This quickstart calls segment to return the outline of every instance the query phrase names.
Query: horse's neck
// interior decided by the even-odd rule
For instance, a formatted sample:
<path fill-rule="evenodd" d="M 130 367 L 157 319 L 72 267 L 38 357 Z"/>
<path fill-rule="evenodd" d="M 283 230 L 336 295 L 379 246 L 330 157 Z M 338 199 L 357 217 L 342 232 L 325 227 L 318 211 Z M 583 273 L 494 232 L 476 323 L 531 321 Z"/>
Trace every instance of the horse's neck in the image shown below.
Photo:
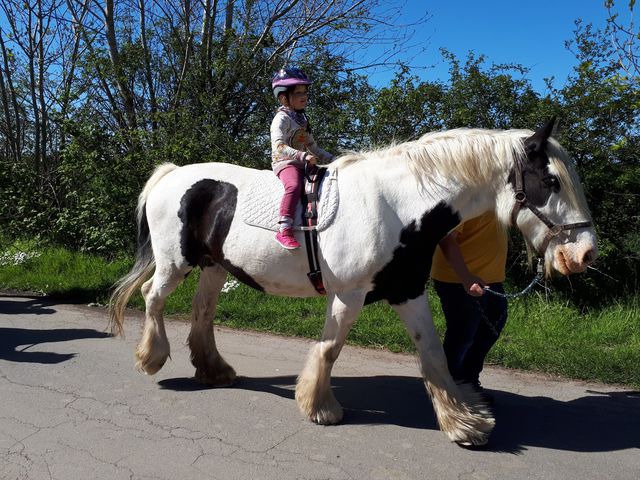
<path fill-rule="evenodd" d="M 458 212 L 460 217 L 463 222 L 489 211 L 495 211 L 501 217 L 498 200 L 501 196 L 502 188 L 497 188 L 496 184 L 491 184 L 477 187 L 461 187 L 458 191 L 454 193 L 449 201 L 453 209 Z"/>
<path fill-rule="evenodd" d="M 382 194 L 386 201 L 398 214 L 402 218 L 419 218 L 428 210 L 438 204 L 444 203 L 452 208 L 464 221 L 496 208 L 497 184 L 491 184 L 471 187 L 463 185 L 449 178 L 442 177 L 425 180 L 420 184 L 404 163 L 392 160 L 382 160 L 374 169 L 361 173 L 367 175 L 374 174 L 376 178 L 376 189 Z M 364 161 L 359 167 L 367 167 L 368 162 Z M 497 178 L 504 176 L 496 174 Z M 371 163 L 369 167 L 375 164 Z"/>

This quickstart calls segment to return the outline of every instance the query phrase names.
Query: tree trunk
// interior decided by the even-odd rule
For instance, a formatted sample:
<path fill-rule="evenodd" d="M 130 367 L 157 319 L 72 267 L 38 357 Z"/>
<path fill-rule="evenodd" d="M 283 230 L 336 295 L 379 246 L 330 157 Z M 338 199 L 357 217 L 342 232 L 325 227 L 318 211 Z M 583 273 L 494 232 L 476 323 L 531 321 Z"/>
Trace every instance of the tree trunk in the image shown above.
<path fill-rule="evenodd" d="M 133 130 L 136 126 L 136 120 L 134 99 L 133 94 L 129 88 L 123 70 L 117 43 L 115 24 L 114 4 L 113 0 L 106 0 L 105 19 L 106 34 L 110 57 L 115 74 L 116 85 L 124 104 L 126 118 L 128 127 Z"/>
<path fill-rule="evenodd" d="M 145 4 L 144 0 L 139 0 L 140 14 L 140 19 L 141 39 L 143 50 L 145 66 L 145 76 L 149 93 L 149 97 L 151 112 L 151 119 L 152 131 L 156 131 L 158 129 L 157 116 L 157 104 L 151 67 L 151 57 L 147 43 L 146 30 Z"/>
<path fill-rule="evenodd" d="M 15 116 L 15 125 L 11 113 L 9 93 L 12 93 L 12 100 L 15 106 L 14 91 L 11 78 L 11 73 L 8 68 L 8 60 L 6 56 L 6 50 L 4 44 L 2 28 L 0 30 L 0 45 L 3 57 L 3 66 L 0 66 L 0 94 L 2 98 L 2 105 L 5 118 L 6 131 L 5 133 L 9 142 L 9 146 L 12 157 L 16 162 L 20 160 L 19 151 L 19 118 Z M 17 110 L 13 111 L 17 116 Z"/>
<path fill-rule="evenodd" d="M 38 75 L 37 85 L 39 106 L 41 122 L 41 136 L 40 140 L 41 144 L 40 151 L 43 164 L 43 173 L 47 171 L 48 133 L 48 124 L 47 107 L 44 94 L 45 82 L 45 56 L 44 49 L 45 35 L 44 18 L 42 10 L 42 1 L 38 0 L 37 5 L 37 28 L 38 32 L 37 51 Z"/>
<path fill-rule="evenodd" d="M 193 34 L 191 31 L 191 4 L 189 0 L 184 0 L 183 5 L 183 17 L 185 41 L 183 61 L 172 103 L 174 110 L 178 106 L 183 85 L 186 77 L 190 62 L 193 49 Z"/>
<path fill-rule="evenodd" d="M 233 23 L 233 12 L 235 0 L 227 0 L 226 9 L 225 21 L 224 26 L 224 32 L 226 33 L 230 31 L 232 27 Z"/>
<path fill-rule="evenodd" d="M 201 66 L 203 77 L 203 81 L 205 90 L 208 91 L 213 82 L 212 73 L 213 43 L 213 39 L 215 31 L 216 12 L 218 4 L 218 0 L 206 0 L 204 7 L 202 33 L 202 42 L 203 48 L 201 60 Z"/>
<path fill-rule="evenodd" d="M 70 108 L 71 98 L 71 91 L 75 75 L 75 71 L 79 57 L 80 44 L 81 38 L 82 23 L 88 11 L 88 0 L 85 0 L 82 6 L 82 10 L 79 19 L 76 20 L 75 13 L 72 14 L 73 21 L 72 26 L 74 34 L 74 39 L 71 56 L 68 64 L 63 64 L 63 92 L 60 99 L 61 117 L 64 121 L 68 119 L 68 113 Z M 64 151 L 66 144 L 66 135 L 63 127 L 61 127 L 60 136 L 60 151 Z M 72 10 L 71 0 L 67 0 L 67 5 L 70 11 Z"/>
<path fill-rule="evenodd" d="M 33 146 L 34 156 L 34 173 L 39 176 L 41 163 L 40 140 L 40 127 L 41 127 L 38 102 L 37 100 L 35 66 L 35 44 L 34 33 L 32 27 L 32 16 L 33 12 L 29 6 L 27 26 L 28 40 L 28 48 L 26 52 L 28 59 L 29 88 L 34 119 L 33 125 L 34 129 L 34 142 Z"/>

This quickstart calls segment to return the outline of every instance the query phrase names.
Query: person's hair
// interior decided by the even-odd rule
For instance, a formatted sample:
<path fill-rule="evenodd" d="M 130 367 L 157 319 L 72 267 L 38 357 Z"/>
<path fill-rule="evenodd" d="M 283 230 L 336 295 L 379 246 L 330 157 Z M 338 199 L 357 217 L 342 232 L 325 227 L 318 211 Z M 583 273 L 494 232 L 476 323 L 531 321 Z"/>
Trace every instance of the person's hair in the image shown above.
<path fill-rule="evenodd" d="M 290 103 L 290 94 L 294 91 L 296 87 L 301 86 L 306 87 L 307 92 L 308 90 L 308 86 L 303 84 L 299 85 L 293 85 L 285 87 L 279 87 L 283 90 L 277 92 L 277 97 L 278 101 L 280 101 L 280 97 L 281 95 L 285 95 L 287 100 L 287 103 Z"/>

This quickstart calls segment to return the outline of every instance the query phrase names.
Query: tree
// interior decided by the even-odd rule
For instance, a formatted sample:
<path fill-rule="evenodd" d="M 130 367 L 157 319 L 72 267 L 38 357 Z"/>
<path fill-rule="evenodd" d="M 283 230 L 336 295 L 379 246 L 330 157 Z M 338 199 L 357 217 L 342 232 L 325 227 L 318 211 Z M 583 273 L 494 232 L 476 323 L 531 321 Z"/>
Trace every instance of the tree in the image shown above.
<path fill-rule="evenodd" d="M 618 60 L 618 65 L 628 76 L 634 78 L 637 82 L 640 77 L 640 49 L 638 42 L 640 39 L 640 31 L 634 21 L 634 14 L 635 0 L 628 0 L 628 20 L 623 20 L 620 13 L 617 9 L 615 4 L 615 0 L 605 0 L 605 4 L 608 14 L 607 23 L 609 24 L 607 29 Z"/>
<path fill-rule="evenodd" d="M 589 287 L 595 292 L 633 291 L 638 288 L 640 265 L 640 218 L 637 213 L 640 208 L 640 139 L 639 111 L 640 105 L 640 85 L 625 73 L 617 59 L 613 45 L 608 41 L 610 30 L 600 31 L 577 22 L 574 40 L 568 45 L 574 52 L 579 62 L 565 87 L 552 91 L 556 102 L 561 105 L 560 116 L 561 120 L 560 139 L 568 148 L 576 162 L 585 190 L 599 236 L 601 255 L 598 268 L 605 276 L 592 277 Z M 582 279 L 573 283 L 577 289 Z M 603 289 L 605 282 L 610 284 Z"/>
<path fill-rule="evenodd" d="M 120 2 L 87 0 L 0 0 L 0 10 L 7 19 L 0 32 L 0 217 L 7 232 L 42 234 L 75 247 L 106 252 L 132 242 L 131 225 L 124 229 L 108 227 L 109 234 L 95 234 L 105 218 L 119 218 L 120 209 L 132 210 L 137 194 L 154 163 L 169 160 L 179 164 L 206 161 L 221 161 L 268 168 L 268 127 L 275 104 L 268 87 L 273 72 L 289 62 L 307 66 L 319 82 L 314 122 L 341 146 L 353 145 L 361 129 L 357 119 L 367 101 L 358 101 L 371 91 L 365 79 L 347 70 L 342 52 L 365 46 L 390 20 L 387 10 L 382 18 L 375 10 L 379 0 L 202 0 L 125 0 Z M 390 35 L 399 42 L 390 54 L 402 48 L 405 34 Z M 363 96 L 352 95 L 349 90 L 357 85 Z M 82 222 L 90 233 L 82 236 Z M 101 220 L 94 211 L 105 213 Z"/>

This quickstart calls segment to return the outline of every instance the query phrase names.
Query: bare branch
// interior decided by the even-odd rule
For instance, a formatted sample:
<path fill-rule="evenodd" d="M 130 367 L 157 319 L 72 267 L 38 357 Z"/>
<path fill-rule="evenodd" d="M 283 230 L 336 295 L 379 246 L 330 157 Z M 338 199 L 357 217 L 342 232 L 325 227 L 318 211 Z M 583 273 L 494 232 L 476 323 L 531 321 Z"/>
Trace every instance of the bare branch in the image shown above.
<path fill-rule="evenodd" d="M 105 74 L 97 63 L 95 66 L 97 77 L 103 92 L 107 99 L 111 110 L 120 128 L 126 128 L 126 122 L 115 99 L 107 82 Z M 88 35 L 83 23 L 84 15 L 79 18 L 76 11 L 70 8 L 74 23 L 78 25 L 79 31 L 83 37 L 88 50 L 94 56 L 96 56 L 92 40 Z M 88 7 L 90 0 L 86 0 L 87 12 L 88 14 L 90 9 Z"/>
<path fill-rule="evenodd" d="M 299 0 L 291 0 L 288 5 L 286 5 L 280 10 L 278 9 L 280 2 L 276 7 L 276 8 L 265 25 L 260 36 L 252 49 L 253 53 L 261 46 L 267 35 L 270 33 L 273 26 L 277 21 L 285 16 L 290 11 L 295 7 Z"/>
<path fill-rule="evenodd" d="M 624 24 L 619 21 L 619 14 L 615 10 L 615 2 L 611 0 L 606 3 L 608 15 L 607 21 L 611 31 L 611 41 L 616 51 L 620 68 L 626 72 L 630 77 L 636 79 L 640 78 L 640 47 L 637 42 L 640 41 L 640 31 L 634 24 L 634 12 L 635 2 L 630 2 L 628 8 L 628 21 Z"/>
<path fill-rule="evenodd" d="M 124 103 L 126 117 L 130 128 L 136 127 L 136 119 L 134 101 L 133 95 L 128 85 L 123 70 L 117 43 L 115 23 L 114 0 L 106 0 L 106 7 L 104 11 L 105 15 L 104 19 L 109 50 L 109 54 L 115 74 L 116 85 Z"/>
<path fill-rule="evenodd" d="M 138 3 L 140 11 L 140 32 L 144 58 L 145 70 L 145 76 L 149 93 L 149 97 L 151 109 L 152 125 L 152 130 L 156 131 L 158 127 L 156 116 L 157 112 L 157 104 L 155 92 L 151 67 L 151 57 L 147 41 L 146 30 L 145 4 L 144 0 L 138 0 Z"/>

